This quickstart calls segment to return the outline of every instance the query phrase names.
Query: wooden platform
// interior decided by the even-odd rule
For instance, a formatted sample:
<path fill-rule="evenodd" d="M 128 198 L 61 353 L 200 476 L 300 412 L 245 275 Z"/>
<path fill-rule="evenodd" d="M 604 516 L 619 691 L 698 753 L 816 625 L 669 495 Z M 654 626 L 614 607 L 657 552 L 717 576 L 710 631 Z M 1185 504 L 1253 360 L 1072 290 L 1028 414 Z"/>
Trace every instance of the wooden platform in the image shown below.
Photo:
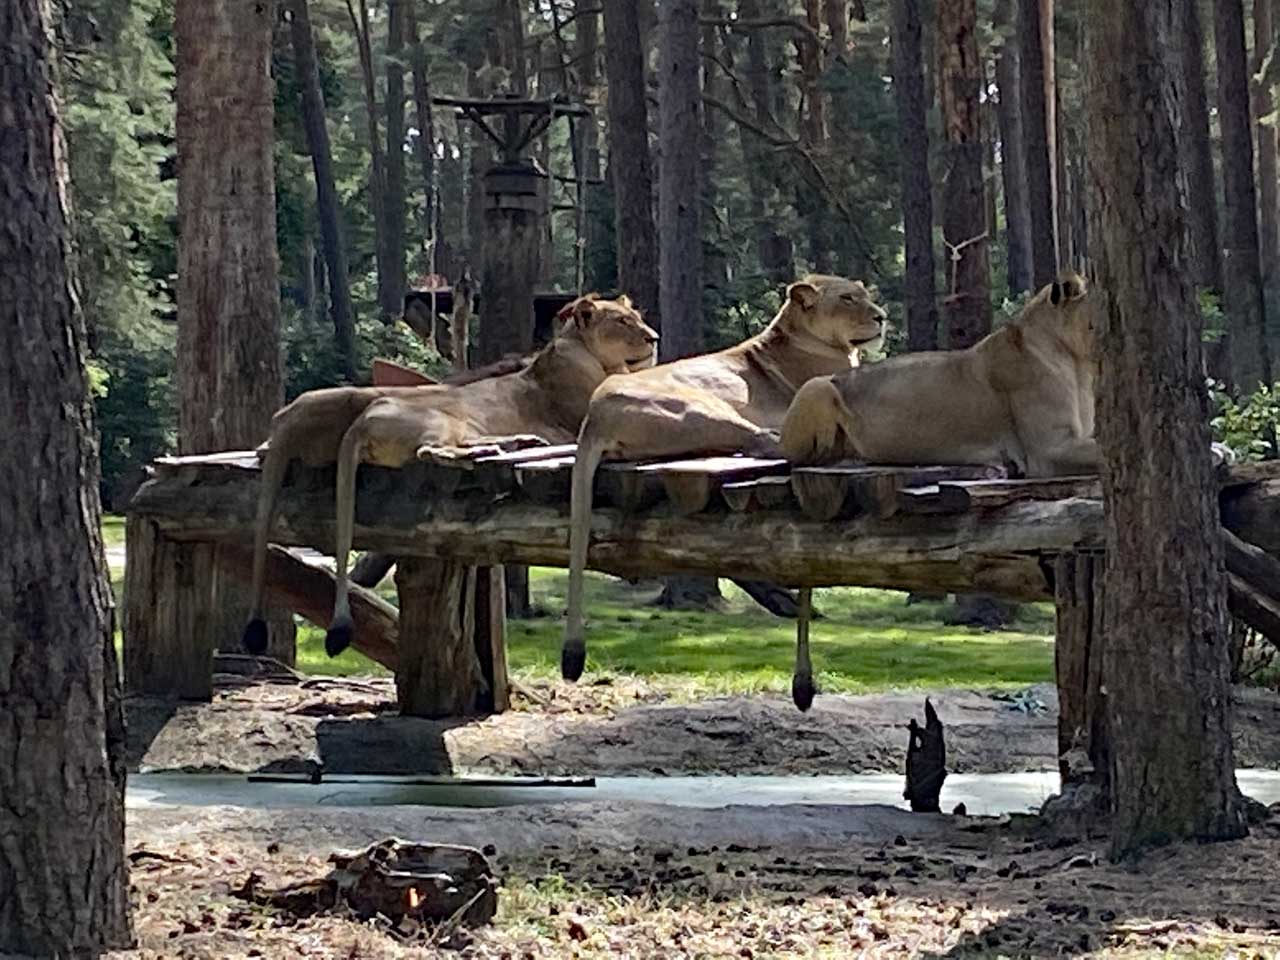
<path fill-rule="evenodd" d="M 685 573 L 767 580 L 793 587 L 851 585 L 937 592 L 983 592 L 1018 600 L 1054 599 L 1054 560 L 1061 555 L 1101 552 L 1106 535 L 1098 477 L 1029 481 L 1008 479 L 1000 466 L 879 466 L 853 463 L 791 471 L 785 461 L 728 456 L 639 464 L 604 464 L 597 474 L 589 568 L 631 577 Z M 363 466 L 359 473 L 354 541 L 357 548 L 471 568 L 512 563 L 566 567 L 568 558 L 568 494 L 574 447 L 538 448 L 473 460 L 418 463 L 399 470 Z M 251 544 L 258 489 L 258 458 L 252 451 L 160 459 L 130 505 L 130 517 L 144 519 L 157 537 L 174 544 Z M 1280 552 L 1280 463 L 1240 466 L 1220 473 L 1224 526 L 1266 551 Z M 294 463 L 282 492 L 273 542 L 331 552 L 334 538 L 334 468 L 310 469 Z"/>

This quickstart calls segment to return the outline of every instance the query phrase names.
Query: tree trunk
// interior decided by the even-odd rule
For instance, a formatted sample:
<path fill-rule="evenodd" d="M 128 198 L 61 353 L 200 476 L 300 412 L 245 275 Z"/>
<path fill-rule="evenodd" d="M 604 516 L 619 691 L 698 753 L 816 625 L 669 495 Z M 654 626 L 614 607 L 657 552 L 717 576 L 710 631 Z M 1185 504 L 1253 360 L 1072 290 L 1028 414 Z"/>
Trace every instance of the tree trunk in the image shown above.
<path fill-rule="evenodd" d="M 1234 778 L 1228 671 L 1226 588 L 1216 489 L 1208 451 L 1210 437 L 1202 372 L 1201 325 L 1194 289 L 1184 268 L 1183 197 L 1168 187 L 1179 180 L 1177 69 L 1167 54 L 1177 43 L 1178 21 L 1170 5 L 1089 0 L 1087 64 L 1091 185 L 1102 202 L 1092 211 L 1091 242 L 1102 299 L 1098 435 L 1105 457 L 1103 476 L 1107 561 L 1102 662 L 1111 750 L 1113 854 L 1127 854 L 1149 844 L 1174 840 L 1236 838 L 1247 833 Z"/>
<path fill-rule="evenodd" d="M 302 116 L 313 164 L 317 196 L 317 209 L 324 255 L 329 277 L 330 311 L 334 327 L 335 345 L 345 377 L 353 383 L 357 377 L 354 340 L 354 312 L 350 296 L 348 263 L 333 170 L 332 155 L 307 0 L 289 0 L 292 42 L 301 93 Z"/>
<path fill-rule="evenodd" d="M 608 89 L 608 143 L 615 201 L 619 288 L 631 297 L 654 328 L 661 331 L 657 243 L 653 209 L 653 187 L 648 132 L 644 49 L 636 4 L 631 0 L 604 0 L 605 55 Z"/>
<path fill-rule="evenodd" d="M 922 41 L 923 28 L 918 0 L 892 0 L 892 37 L 893 77 L 899 124 L 899 148 L 905 246 L 904 296 L 909 350 L 932 350 L 938 347 L 938 314 L 936 294 L 936 270 L 933 243 L 933 198 L 929 168 L 928 105 L 924 87 Z"/>
<path fill-rule="evenodd" d="M 1048 123 L 1050 114 L 1046 100 L 1046 53 L 1042 29 L 1046 4 L 1051 14 L 1053 0 L 1017 0 L 1022 115 L 1027 183 L 1027 200 L 1030 216 L 1032 275 L 1033 288 L 1037 289 L 1052 281 L 1057 269 L 1056 256 L 1057 244 L 1054 229 L 1056 202 L 1053 192 L 1053 167 Z"/>
<path fill-rule="evenodd" d="M 426 48 L 420 37 L 417 14 L 418 0 L 407 0 L 406 12 L 408 39 L 411 50 L 411 64 L 415 118 L 418 131 L 415 151 L 419 162 L 424 194 L 422 221 L 423 235 L 430 244 L 438 245 L 440 241 L 440 214 L 436 201 L 436 139 L 429 81 L 429 71 Z M 440 263 L 435 245 L 431 251 L 437 262 L 426 264 L 435 272 L 446 265 Z"/>
<path fill-rule="evenodd" d="M 1028 188 L 1022 112 L 1019 47 L 1015 33 L 1006 32 L 996 64 L 996 75 L 999 94 L 997 112 L 1000 131 L 1002 184 L 1004 193 L 1008 284 L 1010 296 L 1014 297 L 1032 289 L 1031 226 L 1028 205 Z M 996 27 L 1007 31 L 1013 24 L 1012 0 L 999 0 L 996 9 Z"/>
<path fill-rule="evenodd" d="M 1254 80 L 1254 96 L 1253 107 L 1257 145 L 1257 173 L 1259 213 L 1261 269 L 1264 291 L 1271 291 L 1280 277 L 1280 208 L 1277 195 L 1277 130 L 1274 122 L 1261 123 L 1274 109 L 1272 90 L 1267 79 L 1259 79 L 1269 58 L 1274 55 L 1275 41 L 1272 0 L 1253 0 L 1254 46 L 1251 71 Z"/>
<path fill-rule="evenodd" d="M 947 259 L 947 285 L 944 291 L 943 310 L 949 349 L 966 348 L 991 331 L 989 251 L 979 99 L 982 71 L 976 43 L 976 0 L 959 0 L 938 5 L 937 46 L 939 56 L 938 91 L 944 130 L 946 168 L 943 204 L 943 228 Z"/>
<path fill-rule="evenodd" d="M 1191 263 L 1196 284 L 1213 290 L 1222 290 L 1222 253 L 1219 239 L 1218 212 L 1210 132 L 1210 120 L 1206 84 L 1204 32 L 1200 14 L 1200 4 L 1197 0 L 1177 5 L 1183 17 L 1178 34 L 1184 110 L 1179 142 L 1180 158 L 1188 189 L 1187 217 Z"/>
<path fill-rule="evenodd" d="M 700 146 L 702 136 L 698 36 L 698 0 L 673 0 L 662 5 L 659 101 L 659 141 L 663 146 L 659 173 L 660 311 L 664 322 L 660 349 L 665 360 L 694 355 L 703 351 L 702 294 L 701 171 Z"/>
<path fill-rule="evenodd" d="M 383 207 L 385 219 L 385 235 L 386 253 L 384 282 L 379 286 L 380 306 L 385 317 L 397 317 L 401 315 L 406 284 L 405 260 L 406 240 L 406 218 L 404 152 L 405 125 L 404 116 L 405 91 L 404 86 L 404 48 L 406 29 L 406 7 L 414 0 L 387 0 L 388 30 L 386 68 L 386 133 L 387 141 Z"/>
<path fill-rule="evenodd" d="M 0 529 L 5 547 L 0 570 L 0 763 L 0 955 L 81 956 L 131 946 L 127 866 L 124 856 L 125 738 L 113 637 L 112 601 L 100 531 L 99 468 L 92 408 L 85 371 L 86 331 L 71 275 L 71 245 L 64 144 L 53 80 L 58 70 L 49 2 L 18 0 L 0 6 L 0 191 L 5 227 L 0 232 L 0 367 L 6 402 L 0 405 L 0 489 L 5 490 Z"/>
<path fill-rule="evenodd" d="M 1249 90 L 1245 50 L 1242 0 L 1214 0 L 1219 96 L 1219 119 L 1222 136 L 1222 161 L 1226 215 L 1225 246 L 1225 306 L 1231 329 L 1232 363 L 1236 387 L 1245 393 L 1252 393 L 1260 384 L 1271 384 L 1269 347 L 1265 333 L 1265 310 L 1260 261 L 1253 164 L 1253 141 L 1249 110 Z"/>
<path fill-rule="evenodd" d="M 178 186 L 177 371 L 180 397 L 178 449 L 185 454 L 251 449 L 266 438 L 271 416 L 283 401 L 273 153 L 273 84 L 270 72 L 275 4 L 240 0 L 181 0 L 177 6 L 178 77 L 177 114 Z M 242 588 L 216 582 L 216 616 L 206 624 L 221 647 L 236 651 L 249 601 Z M 270 618 L 272 653 L 293 660 L 293 618 L 280 611 Z"/>
<path fill-rule="evenodd" d="M 368 0 L 356 0 L 356 8 L 348 0 L 347 7 L 355 36 L 364 89 L 367 131 L 370 154 L 370 177 L 368 195 L 374 225 L 379 307 L 385 320 L 399 314 L 402 305 L 396 303 L 392 312 L 387 311 L 388 297 L 384 291 L 389 279 L 386 211 L 385 207 L 386 187 L 386 171 L 378 121 L 379 114 L 369 29 Z"/>
<path fill-rule="evenodd" d="M 501 61 L 508 71 L 510 77 L 509 90 L 520 96 L 527 96 L 529 92 L 524 19 L 522 6 L 523 0 L 499 0 L 499 18 L 497 31 Z"/>
<path fill-rule="evenodd" d="M 820 87 L 824 71 L 823 50 L 818 38 L 822 21 L 819 0 L 804 0 L 805 20 L 811 32 L 801 34 L 795 39 L 800 75 L 800 91 L 804 108 L 801 123 L 801 140 L 806 150 L 815 157 L 824 157 L 827 147 L 827 98 Z M 830 204 L 820 184 L 811 180 L 799 182 L 796 189 L 796 210 L 804 224 L 808 242 L 810 263 L 814 273 L 829 274 L 833 269 L 831 260 L 832 246 Z"/>

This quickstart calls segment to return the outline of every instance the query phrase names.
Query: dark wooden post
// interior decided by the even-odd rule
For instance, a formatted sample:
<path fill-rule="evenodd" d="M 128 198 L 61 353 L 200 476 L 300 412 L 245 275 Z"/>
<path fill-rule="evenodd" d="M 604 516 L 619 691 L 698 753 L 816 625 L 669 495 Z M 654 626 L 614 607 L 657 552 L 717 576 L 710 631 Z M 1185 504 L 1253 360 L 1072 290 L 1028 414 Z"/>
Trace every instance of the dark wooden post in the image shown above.
<path fill-rule="evenodd" d="M 532 160 L 522 159 L 503 163 L 489 170 L 484 177 L 485 205 L 485 261 L 482 285 L 482 311 L 478 343 L 478 366 L 494 362 L 509 354 L 527 355 L 533 348 L 533 299 L 535 287 L 540 282 L 548 216 L 547 176 Z"/>
<path fill-rule="evenodd" d="M 215 548 L 210 544 L 176 542 L 163 536 L 155 523 L 144 517 L 130 515 L 126 525 L 127 557 L 123 619 L 125 689 L 128 693 L 209 701 L 212 693 L 212 655 L 217 643 L 213 632 L 223 620 L 214 616 Z"/>
<path fill-rule="evenodd" d="M 398 560 L 395 576 L 400 605 L 399 666 L 396 674 L 397 696 L 402 715 L 436 718 L 504 710 L 508 704 L 505 652 L 505 599 L 501 567 L 471 568 L 446 560 L 404 557 Z"/>
<path fill-rule="evenodd" d="M 1096 808 L 1106 802 L 1109 759 L 1105 696 L 1101 680 L 1103 629 L 1104 554 L 1078 552 L 1059 555 L 1054 561 L 1054 579 L 1056 614 L 1055 668 L 1059 700 L 1058 749 L 1062 791 L 1062 801 L 1074 808 Z"/>

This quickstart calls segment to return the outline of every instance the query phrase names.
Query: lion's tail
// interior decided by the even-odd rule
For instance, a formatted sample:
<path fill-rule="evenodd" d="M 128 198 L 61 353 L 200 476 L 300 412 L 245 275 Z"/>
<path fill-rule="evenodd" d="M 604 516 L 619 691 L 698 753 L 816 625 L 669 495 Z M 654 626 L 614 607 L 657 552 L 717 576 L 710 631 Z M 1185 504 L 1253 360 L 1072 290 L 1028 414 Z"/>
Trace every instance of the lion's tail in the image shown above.
<path fill-rule="evenodd" d="M 782 428 L 780 445 L 787 459 L 795 465 L 812 465 L 832 462 L 856 454 L 852 441 L 855 431 L 854 418 L 831 377 L 821 377 L 810 380 L 801 387 L 789 407 Z"/>
<path fill-rule="evenodd" d="M 590 527 L 595 473 L 603 457 L 605 441 L 593 433 L 589 414 L 581 429 L 572 473 L 571 488 L 570 560 L 567 607 L 567 621 L 561 661 L 562 677 L 575 682 L 584 671 L 586 652 L 584 616 L 584 583 L 590 536 Z"/>

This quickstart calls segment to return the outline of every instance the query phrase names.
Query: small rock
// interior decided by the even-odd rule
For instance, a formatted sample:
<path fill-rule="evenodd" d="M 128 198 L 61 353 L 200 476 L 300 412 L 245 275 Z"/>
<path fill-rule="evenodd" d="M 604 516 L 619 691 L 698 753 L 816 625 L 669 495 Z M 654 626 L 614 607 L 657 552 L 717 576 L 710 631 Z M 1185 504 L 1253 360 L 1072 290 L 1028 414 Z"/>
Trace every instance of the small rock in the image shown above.
<path fill-rule="evenodd" d="M 967 808 L 963 802 L 958 804 L 953 808 L 952 815 L 961 817 L 967 816 Z"/>

